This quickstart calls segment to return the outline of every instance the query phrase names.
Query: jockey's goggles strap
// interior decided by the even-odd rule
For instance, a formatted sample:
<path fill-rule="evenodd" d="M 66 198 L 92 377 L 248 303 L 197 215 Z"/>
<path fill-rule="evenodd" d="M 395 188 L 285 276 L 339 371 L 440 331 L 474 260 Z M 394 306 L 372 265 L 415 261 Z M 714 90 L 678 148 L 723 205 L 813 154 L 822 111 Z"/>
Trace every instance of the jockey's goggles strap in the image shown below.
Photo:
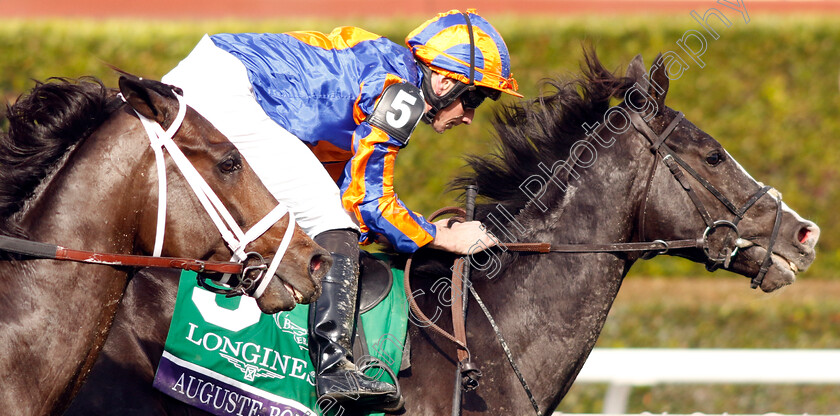
<path fill-rule="evenodd" d="M 231 214 L 172 139 L 184 121 L 187 106 L 179 94 L 175 94 L 179 104 L 178 115 L 166 131 L 156 122 L 151 120 L 134 110 L 148 134 L 153 149 L 156 155 L 160 194 L 158 208 L 158 221 L 155 245 L 155 256 L 159 256 L 163 245 L 166 203 L 166 177 L 163 159 L 162 148 L 166 149 L 218 230 L 233 254 L 231 261 L 244 261 L 247 256 L 245 249 L 246 245 L 258 238 L 268 230 L 288 212 L 290 216 L 289 224 L 272 262 L 273 270 L 277 268 L 289 245 L 295 226 L 294 217 L 284 206 L 279 205 L 250 229 L 247 233 L 243 232 Z M 265 286 L 268 282 L 261 282 L 261 286 Z M 274 272 L 265 275 L 270 277 Z M 120 96 L 125 102 L 125 97 Z"/>
<path fill-rule="evenodd" d="M 425 123 L 430 124 L 438 112 L 452 104 L 464 94 L 469 92 L 476 91 L 475 80 L 475 43 L 473 29 L 468 13 L 463 13 L 469 36 L 470 44 L 470 62 L 469 83 L 457 82 L 447 93 L 442 96 L 438 96 L 434 91 L 432 84 L 432 70 L 424 63 L 417 61 L 423 73 L 424 79 L 422 83 L 422 90 L 427 102 L 431 105 L 431 109 L 424 114 L 422 119 Z M 466 108 L 475 109 L 484 99 L 478 100 L 476 96 L 464 103 Z"/>

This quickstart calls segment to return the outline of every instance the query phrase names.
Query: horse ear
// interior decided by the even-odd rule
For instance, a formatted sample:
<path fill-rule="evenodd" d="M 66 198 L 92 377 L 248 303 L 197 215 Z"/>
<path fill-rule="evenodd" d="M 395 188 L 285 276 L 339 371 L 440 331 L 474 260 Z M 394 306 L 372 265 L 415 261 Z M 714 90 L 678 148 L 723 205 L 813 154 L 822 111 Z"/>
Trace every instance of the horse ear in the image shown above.
<path fill-rule="evenodd" d="M 171 101 L 157 92 L 147 86 L 141 78 L 123 75 L 119 80 L 119 88 L 128 105 L 134 109 L 140 114 L 163 125 L 171 111 L 172 106 Z"/>
<path fill-rule="evenodd" d="M 641 54 L 635 56 L 628 67 L 626 77 L 636 81 L 644 90 L 648 90 L 648 82 L 644 75 L 646 74 L 646 70 L 644 64 Z"/>
<path fill-rule="evenodd" d="M 649 93 L 656 101 L 659 108 L 664 108 L 664 103 L 669 87 L 669 79 L 666 73 L 666 68 L 662 53 L 659 53 L 651 66 L 649 79 L 650 83 Z"/>

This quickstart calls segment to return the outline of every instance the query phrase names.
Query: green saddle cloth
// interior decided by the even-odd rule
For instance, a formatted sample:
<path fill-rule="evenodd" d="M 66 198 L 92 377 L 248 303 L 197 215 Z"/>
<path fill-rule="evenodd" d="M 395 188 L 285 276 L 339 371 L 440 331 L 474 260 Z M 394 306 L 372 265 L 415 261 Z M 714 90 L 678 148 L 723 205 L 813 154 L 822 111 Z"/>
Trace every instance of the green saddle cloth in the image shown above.
<path fill-rule="evenodd" d="M 339 407 L 329 402 L 318 403 L 315 389 L 314 368 L 309 358 L 308 343 L 308 305 L 299 305 L 291 311 L 270 315 L 262 314 L 253 299 L 244 297 L 228 298 L 207 291 L 197 286 L 195 273 L 184 271 L 181 276 L 175 309 L 164 352 L 155 376 L 154 387 L 171 397 L 216 415 L 256 416 L 289 416 L 335 414 Z M 401 363 L 408 322 L 406 301 L 401 270 L 393 269 L 394 277 L 390 294 L 374 308 L 362 314 L 361 319 L 370 355 L 382 361 L 397 374 Z M 386 382 L 395 383 L 383 369 L 370 368 L 366 374 Z"/>

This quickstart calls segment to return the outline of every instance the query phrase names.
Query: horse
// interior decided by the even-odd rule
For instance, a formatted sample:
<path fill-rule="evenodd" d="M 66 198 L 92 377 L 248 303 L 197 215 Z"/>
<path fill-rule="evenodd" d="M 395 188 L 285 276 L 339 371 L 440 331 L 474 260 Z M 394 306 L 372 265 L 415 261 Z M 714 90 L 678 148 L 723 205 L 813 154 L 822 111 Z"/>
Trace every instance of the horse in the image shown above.
<path fill-rule="evenodd" d="M 781 202 L 781 194 L 755 181 L 717 141 L 664 104 L 670 83 L 660 54 L 648 73 L 639 55 L 632 61 L 624 77 L 606 70 L 593 51 L 586 51 L 581 79 L 547 82 L 557 91 L 499 109 L 494 120 L 498 150 L 490 155 L 467 158 L 473 173 L 454 179 L 454 188 L 477 185 L 481 199 L 474 213 L 503 244 L 468 258 L 473 267 L 470 292 L 479 295 L 507 344 L 527 390 L 509 366 L 489 320 L 476 309 L 477 299 L 471 296 L 466 324 L 470 360 L 484 373 L 478 389 L 463 394 L 461 404 L 464 415 L 547 414 L 561 402 L 595 344 L 625 275 L 636 261 L 662 254 L 678 256 L 750 277 L 753 284 L 768 293 L 789 284 L 814 261 L 819 228 Z M 204 414 L 152 389 L 152 377 L 161 355 L 173 306 L 177 275 L 150 271 L 145 278 L 133 280 L 116 320 L 119 327 L 111 335 L 88 383 L 67 414 Z M 455 296 L 438 283 L 449 274 L 455 255 L 421 248 L 412 258 L 412 297 L 430 319 L 409 327 L 411 367 L 398 374 L 406 406 L 398 414 L 417 416 L 451 414 L 454 376 L 460 379 L 455 344 L 428 328 L 432 322 L 451 332 L 449 307 Z M 534 253 L 513 251 L 513 242 L 548 243 L 571 252 Z M 141 317 L 156 316 L 154 328 L 141 324 Z M 618 106 L 609 105 L 616 98 L 625 100 Z"/>
<path fill-rule="evenodd" d="M 4 289 L 0 297 L 0 372 L 5 376 L 0 403 L 5 414 L 28 415 L 61 414 L 84 382 L 108 334 L 116 309 L 135 267 L 126 266 L 124 259 L 149 259 L 160 240 L 160 261 L 189 261 L 210 271 L 214 264 L 230 264 L 231 250 L 184 177 L 175 169 L 174 154 L 178 148 L 224 206 L 239 227 L 263 231 L 248 239 L 248 267 L 259 267 L 255 258 L 282 258 L 257 304 L 267 313 L 290 309 L 298 302 L 308 302 L 317 296 L 321 278 L 332 261 L 327 252 L 307 237 L 278 204 L 230 142 L 197 112 L 180 104 L 173 87 L 125 74 L 119 78 L 119 91 L 107 88 L 95 77 L 78 80 L 54 79 L 40 83 L 8 109 L 8 131 L 0 135 L 0 236 L 7 245 L 0 252 L 0 280 Z M 180 121 L 172 139 L 176 145 L 165 159 L 165 168 L 156 169 L 156 158 L 141 117 L 163 130 Z M 104 261 L 105 265 L 66 261 L 13 250 L 13 246 L 43 248 L 51 243 L 55 254 L 77 249 L 93 250 L 85 262 L 115 256 L 122 260 Z M 159 194 L 158 171 L 166 177 L 169 199 Z M 230 281 L 258 278 L 248 271 Z M 159 218 L 158 204 L 166 206 L 165 218 Z M 279 248 L 284 240 L 289 245 L 284 255 Z M 254 228 L 270 212 L 270 221 Z M 207 276 L 219 280 L 219 274 Z"/>

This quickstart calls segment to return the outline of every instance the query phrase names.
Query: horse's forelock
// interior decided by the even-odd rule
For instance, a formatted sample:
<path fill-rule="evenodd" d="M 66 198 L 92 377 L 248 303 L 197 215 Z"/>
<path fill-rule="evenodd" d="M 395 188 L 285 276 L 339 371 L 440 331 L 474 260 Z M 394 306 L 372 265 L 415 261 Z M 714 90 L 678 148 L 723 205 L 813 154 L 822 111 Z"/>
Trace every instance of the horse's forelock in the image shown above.
<path fill-rule="evenodd" d="M 53 171 L 69 149 L 91 134 L 118 106 L 113 93 L 95 78 L 84 78 L 76 81 L 60 78 L 51 78 L 45 83 L 39 82 L 29 94 L 20 97 L 15 104 L 7 107 L 8 131 L 0 136 L 0 191 L 0 233 L 11 234 L 19 233 L 9 218 L 21 209 L 41 182 Z"/>
<path fill-rule="evenodd" d="M 520 101 L 497 109 L 492 122 L 496 131 L 496 150 L 488 156 L 470 156 L 467 161 L 473 172 L 456 178 L 449 186 L 454 190 L 472 184 L 478 185 L 479 194 L 496 203 L 500 203 L 514 213 L 524 208 L 529 201 L 528 197 L 519 187 L 533 175 L 546 176 L 539 166 L 540 162 L 549 168 L 556 162 L 568 159 L 571 146 L 584 135 L 584 123 L 594 124 L 601 121 L 613 98 L 623 98 L 626 91 L 632 87 L 635 80 L 618 76 L 604 67 L 593 50 L 584 48 L 584 60 L 581 65 L 583 76 L 572 80 L 550 79 L 543 81 L 541 90 L 548 92 L 535 99 Z"/>

